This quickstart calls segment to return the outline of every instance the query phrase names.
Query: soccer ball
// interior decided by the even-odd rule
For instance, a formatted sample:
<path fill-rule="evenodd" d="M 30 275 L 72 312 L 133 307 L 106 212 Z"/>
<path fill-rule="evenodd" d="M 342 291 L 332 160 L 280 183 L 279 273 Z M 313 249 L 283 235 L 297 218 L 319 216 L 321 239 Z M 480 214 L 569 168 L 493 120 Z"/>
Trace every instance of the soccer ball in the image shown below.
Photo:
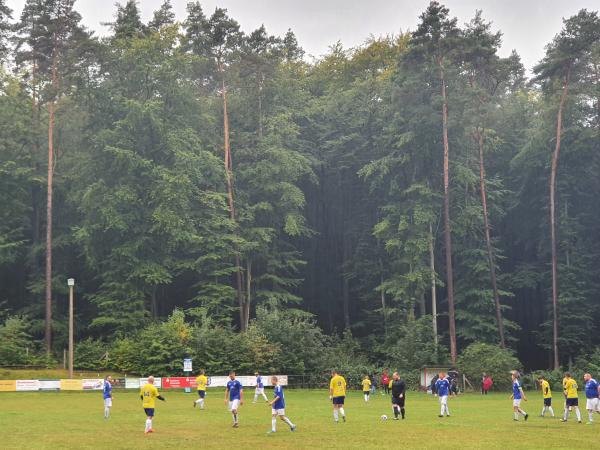
<path fill-rule="evenodd" d="M 386 421 L 388 419 L 387 414 L 386 416 L 385 414 L 381 416 L 381 420 L 384 421 Z"/>

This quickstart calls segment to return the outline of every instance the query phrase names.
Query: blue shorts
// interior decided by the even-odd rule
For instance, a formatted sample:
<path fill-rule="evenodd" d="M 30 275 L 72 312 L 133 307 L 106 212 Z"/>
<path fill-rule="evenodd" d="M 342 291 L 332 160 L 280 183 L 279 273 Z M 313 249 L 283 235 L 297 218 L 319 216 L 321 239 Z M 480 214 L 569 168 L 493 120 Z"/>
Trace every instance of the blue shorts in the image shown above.
<path fill-rule="evenodd" d="M 144 408 L 145 413 L 147 417 L 153 417 L 154 415 L 154 408 Z"/>
<path fill-rule="evenodd" d="M 205 397 L 206 392 L 203 390 L 198 390 L 198 394 L 200 398 L 204 399 Z"/>
<path fill-rule="evenodd" d="M 567 407 L 578 406 L 578 398 L 567 398 L 566 401 L 566 405 Z"/>
<path fill-rule="evenodd" d="M 346 396 L 340 396 L 336 397 L 332 397 L 334 398 L 332 400 L 334 405 L 344 405 L 345 397 Z"/>
<path fill-rule="evenodd" d="M 544 398 L 544 406 L 551 406 L 552 400 L 552 398 Z"/>

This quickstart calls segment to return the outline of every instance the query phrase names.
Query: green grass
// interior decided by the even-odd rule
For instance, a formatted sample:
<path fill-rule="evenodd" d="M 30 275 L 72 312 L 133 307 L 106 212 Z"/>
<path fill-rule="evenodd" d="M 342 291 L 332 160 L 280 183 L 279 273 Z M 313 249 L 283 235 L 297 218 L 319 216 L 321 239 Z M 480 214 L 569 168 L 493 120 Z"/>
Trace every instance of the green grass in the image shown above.
<path fill-rule="evenodd" d="M 2 432 L 1 448 L 68 448 L 121 449 L 170 448 L 258 449 L 339 448 L 381 449 L 388 448 L 450 449 L 459 448 L 541 448 L 588 449 L 597 444 L 600 422 L 591 426 L 571 421 L 565 424 L 556 419 L 538 417 L 542 404 L 540 396 L 530 393 L 531 400 L 523 405 L 530 414 L 529 422 L 513 422 L 509 394 L 493 394 L 485 397 L 475 394 L 468 394 L 450 400 L 451 418 L 438 418 L 438 404 L 435 398 L 421 393 L 409 393 L 407 397 L 407 417 L 406 421 L 380 420 L 382 413 L 392 417 L 389 399 L 378 394 L 366 405 L 358 392 L 350 393 L 346 403 L 347 424 L 333 423 L 330 403 L 326 391 L 308 390 L 286 390 L 287 413 L 299 427 L 293 434 L 279 421 L 277 434 L 266 436 L 270 427 L 270 409 L 263 403 L 246 402 L 240 411 L 240 429 L 231 429 L 231 417 L 224 406 L 222 389 L 209 390 L 204 412 L 191 406 L 197 395 L 171 391 L 162 391 L 168 402 L 158 402 L 154 426 L 156 432 L 148 436 L 143 433 L 145 419 L 137 392 L 116 390 L 110 421 L 103 420 L 103 404 L 100 392 L 80 392 L 0 393 L 0 421 Z M 563 413 L 557 397 L 555 408 L 558 414 Z M 246 394 L 254 394 L 249 388 Z"/>

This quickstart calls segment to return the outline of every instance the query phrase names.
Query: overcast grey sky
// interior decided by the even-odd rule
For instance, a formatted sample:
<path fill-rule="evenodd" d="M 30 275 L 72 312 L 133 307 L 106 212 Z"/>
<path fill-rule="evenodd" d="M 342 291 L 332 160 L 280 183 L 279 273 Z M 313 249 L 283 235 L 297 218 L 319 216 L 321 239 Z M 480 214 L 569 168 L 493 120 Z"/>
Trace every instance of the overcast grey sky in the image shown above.
<path fill-rule="evenodd" d="M 379 36 L 415 28 L 419 14 L 429 5 L 429 0 L 205 0 L 201 2 L 206 13 L 210 15 L 216 6 L 227 8 L 231 16 L 239 21 L 244 31 L 250 31 L 264 24 L 270 33 L 281 35 L 290 27 L 296 34 L 300 43 L 307 53 L 317 57 L 327 52 L 329 46 L 339 40 L 346 48 L 358 45 L 371 35 Z M 473 16 L 476 9 L 482 9 L 485 18 L 493 22 L 495 28 L 504 32 L 502 55 L 508 55 L 512 49 L 516 49 L 529 69 L 543 56 L 545 46 L 561 28 L 561 20 L 574 14 L 581 8 L 600 10 L 600 0 L 447 0 L 441 2 L 449 7 L 452 15 L 458 17 L 460 23 L 466 22 Z M 101 35 L 105 32 L 100 23 L 111 21 L 115 11 L 114 0 L 77 0 L 76 7 L 83 17 L 84 24 Z M 164 0 L 139 0 L 143 17 L 146 21 Z M 185 18 L 185 6 L 189 0 L 171 0 L 179 20 Z M 17 18 L 26 0 L 8 0 Z"/>

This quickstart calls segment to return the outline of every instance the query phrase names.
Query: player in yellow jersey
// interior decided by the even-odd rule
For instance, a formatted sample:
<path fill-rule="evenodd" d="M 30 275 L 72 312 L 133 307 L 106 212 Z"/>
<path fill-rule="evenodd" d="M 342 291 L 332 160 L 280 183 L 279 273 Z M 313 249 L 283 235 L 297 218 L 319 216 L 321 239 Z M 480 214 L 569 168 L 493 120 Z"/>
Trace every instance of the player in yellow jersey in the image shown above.
<path fill-rule="evenodd" d="M 541 413 L 541 417 L 545 416 L 546 411 L 550 411 L 551 417 L 555 417 L 554 412 L 552 406 L 552 393 L 549 382 L 545 378 L 543 375 L 538 378 L 538 382 L 542 391 L 544 405 L 543 409 Z"/>
<path fill-rule="evenodd" d="M 578 387 L 577 382 L 574 380 L 569 372 L 566 372 L 563 381 L 563 390 L 566 398 L 564 415 L 561 421 L 563 422 L 567 422 L 569 415 L 570 411 L 574 409 L 577 417 L 578 423 L 582 423 L 581 418 L 581 414 L 578 405 L 578 395 L 577 391 Z"/>
<path fill-rule="evenodd" d="M 195 407 L 199 404 L 202 411 L 204 408 L 204 401 L 208 384 L 208 379 L 205 374 L 205 370 L 200 370 L 199 374 L 196 378 L 197 390 L 199 398 L 195 400 L 193 406 Z"/>
<path fill-rule="evenodd" d="M 338 423 L 339 421 L 339 414 L 341 414 L 343 422 L 346 422 L 346 418 L 344 408 L 344 404 L 346 393 L 346 380 L 342 376 L 338 374 L 336 370 L 332 370 L 332 377 L 330 383 L 329 396 L 333 403 L 333 414 L 335 422 Z"/>
<path fill-rule="evenodd" d="M 372 383 L 368 375 L 365 375 L 361 383 L 362 385 L 362 389 L 364 397 L 365 402 L 368 402 L 369 400 L 370 393 L 371 389 L 371 385 Z"/>
<path fill-rule="evenodd" d="M 147 417 L 145 425 L 145 433 L 152 433 L 153 431 L 152 423 L 154 415 L 155 403 L 155 398 L 165 402 L 165 398 L 160 395 L 158 389 L 154 385 L 154 376 L 149 376 L 145 385 L 141 387 L 140 392 L 140 396 L 142 400 L 142 405 L 144 409 L 145 413 Z"/>

